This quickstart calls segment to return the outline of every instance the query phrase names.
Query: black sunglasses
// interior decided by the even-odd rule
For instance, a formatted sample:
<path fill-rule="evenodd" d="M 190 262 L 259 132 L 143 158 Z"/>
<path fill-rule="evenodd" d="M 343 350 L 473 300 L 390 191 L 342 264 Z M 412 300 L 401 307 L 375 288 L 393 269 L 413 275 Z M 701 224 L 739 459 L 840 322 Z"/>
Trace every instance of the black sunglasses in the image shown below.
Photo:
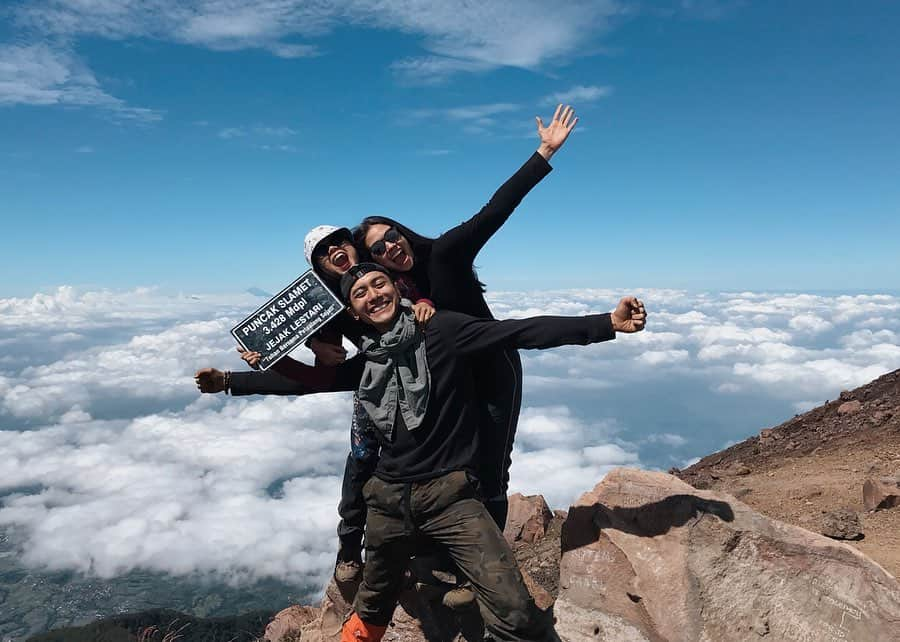
<path fill-rule="evenodd" d="M 339 233 L 325 238 L 317 244 L 312 253 L 313 258 L 318 259 L 326 257 L 329 253 L 331 247 L 339 247 L 346 243 L 352 243 L 352 240 L 350 239 L 344 234 Z"/>
<path fill-rule="evenodd" d="M 383 236 L 381 240 L 374 242 L 369 248 L 370 253 L 374 256 L 377 257 L 383 256 L 386 252 L 386 242 L 397 243 L 402 237 L 399 231 L 395 227 L 390 227 Z"/>

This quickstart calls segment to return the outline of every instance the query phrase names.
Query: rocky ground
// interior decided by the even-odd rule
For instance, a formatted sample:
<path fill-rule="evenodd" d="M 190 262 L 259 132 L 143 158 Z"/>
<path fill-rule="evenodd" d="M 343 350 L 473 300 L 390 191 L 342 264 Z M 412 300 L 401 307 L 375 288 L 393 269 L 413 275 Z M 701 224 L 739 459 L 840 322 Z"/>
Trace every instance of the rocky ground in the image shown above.
<path fill-rule="evenodd" d="M 866 480 L 900 476 L 900 371 L 895 371 L 855 390 L 843 392 L 839 398 L 798 416 L 720 452 L 707 456 L 685 470 L 672 472 L 693 487 L 727 492 L 761 513 L 815 532 L 821 532 L 830 513 L 846 508 L 858 517 L 862 538 L 848 542 L 879 563 L 895 577 L 900 577 L 900 509 L 868 511 L 863 503 L 863 488 Z"/>

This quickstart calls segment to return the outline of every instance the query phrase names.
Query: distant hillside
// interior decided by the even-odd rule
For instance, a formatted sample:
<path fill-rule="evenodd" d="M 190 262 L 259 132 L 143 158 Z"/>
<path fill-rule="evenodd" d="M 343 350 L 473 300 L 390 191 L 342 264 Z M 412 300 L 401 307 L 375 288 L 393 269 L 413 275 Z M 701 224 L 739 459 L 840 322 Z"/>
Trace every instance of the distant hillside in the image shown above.
<path fill-rule="evenodd" d="M 63 628 L 28 638 L 28 642 L 135 642 L 140 632 L 150 627 L 157 627 L 158 633 L 147 638 L 147 642 L 160 642 L 167 631 L 181 631 L 177 642 L 243 642 L 255 640 L 261 636 L 274 611 L 259 611 L 232 617 L 200 619 L 169 610 L 153 610 L 104 619 L 81 627 Z"/>
<path fill-rule="evenodd" d="M 684 470 L 671 471 L 693 487 L 727 491 L 763 514 L 820 533 L 826 514 L 844 507 L 860 515 L 863 539 L 851 543 L 879 563 L 895 576 L 900 576 L 900 509 L 866 513 L 863 504 L 863 486 L 867 478 L 900 476 L 900 370 L 896 370 L 854 390 L 842 392 L 838 398 L 716 453 L 707 456 Z"/>

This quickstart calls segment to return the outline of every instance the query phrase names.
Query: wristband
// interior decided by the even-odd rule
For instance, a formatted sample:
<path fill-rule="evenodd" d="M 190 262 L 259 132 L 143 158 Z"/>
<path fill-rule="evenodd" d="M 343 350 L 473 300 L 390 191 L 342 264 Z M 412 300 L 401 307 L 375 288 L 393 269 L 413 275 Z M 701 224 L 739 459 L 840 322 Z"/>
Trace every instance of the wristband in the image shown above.
<path fill-rule="evenodd" d="M 231 371 L 224 371 L 224 391 L 226 394 L 230 394 L 231 380 Z"/>

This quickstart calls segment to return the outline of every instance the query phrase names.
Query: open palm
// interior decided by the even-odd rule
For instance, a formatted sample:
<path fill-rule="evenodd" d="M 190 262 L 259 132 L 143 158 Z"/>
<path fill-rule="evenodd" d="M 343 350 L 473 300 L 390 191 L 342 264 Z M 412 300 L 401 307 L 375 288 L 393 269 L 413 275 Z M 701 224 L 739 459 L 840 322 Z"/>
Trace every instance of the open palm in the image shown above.
<path fill-rule="evenodd" d="M 578 121 L 571 106 L 559 104 L 549 125 L 545 126 L 541 118 L 536 116 L 538 134 L 541 140 L 541 145 L 547 147 L 553 152 L 558 150 L 566 140 Z"/>

